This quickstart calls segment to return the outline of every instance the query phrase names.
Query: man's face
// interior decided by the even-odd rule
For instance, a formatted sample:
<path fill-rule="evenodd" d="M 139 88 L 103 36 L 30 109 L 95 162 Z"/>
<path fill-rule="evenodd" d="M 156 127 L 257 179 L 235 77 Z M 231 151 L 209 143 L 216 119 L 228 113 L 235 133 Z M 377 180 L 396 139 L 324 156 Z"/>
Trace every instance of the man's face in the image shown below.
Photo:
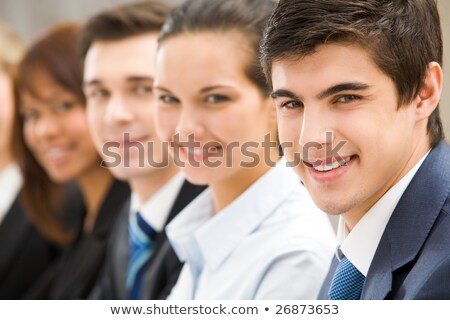
<path fill-rule="evenodd" d="M 97 148 L 112 172 L 118 178 L 128 180 L 134 177 L 138 177 L 156 170 L 155 164 L 163 163 L 162 159 L 163 155 L 161 143 L 155 134 L 153 122 L 153 94 L 152 90 L 154 75 L 154 61 L 157 44 L 157 33 L 149 33 L 116 41 L 96 41 L 90 48 L 86 56 L 84 68 L 84 90 L 87 101 L 87 112 L 91 132 Z"/>
<path fill-rule="evenodd" d="M 396 88 L 392 80 L 376 66 L 366 51 L 358 46 L 322 45 L 312 54 L 300 60 L 284 60 L 274 62 L 272 70 L 273 96 L 277 106 L 279 135 L 287 159 L 295 163 L 294 169 L 304 182 L 316 203 L 321 209 L 330 214 L 342 214 L 355 224 L 368 209 L 412 167 L 418 159 L 419 147 L 427 138 L 423 129 L 423 122 L 418 124 L 415 108 L 417 98 L 409 105 L 397 108 L 398 100 Z"/>

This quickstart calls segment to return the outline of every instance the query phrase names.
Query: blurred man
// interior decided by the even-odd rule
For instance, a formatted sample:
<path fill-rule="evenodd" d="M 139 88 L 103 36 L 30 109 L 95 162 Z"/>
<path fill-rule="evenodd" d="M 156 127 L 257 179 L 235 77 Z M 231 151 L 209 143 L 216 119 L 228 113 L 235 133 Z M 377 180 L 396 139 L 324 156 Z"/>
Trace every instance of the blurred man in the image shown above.
<path fill-rule="evenodd" d="M 153 93 L 154 61 L 159 30 L 171 8 L 160 3 L 147 1 L 139 3 L 130 4 L 101 13 L 90 19 L 84 27 L 81 38 L 81 50 L 84 57 L 84 91 L 87 99 L 88 117 L 92 134 L 97 147 L 111 171 L 118 178 L 128 181 L 132 189 L 132 197 L 119 219 L 108 255 L 107 267 L 103 278 L 92 294 L 90 298 L 117 299 L 163 299 L 168 295 L 178 276 L 181 266 L 165 237 L 164 227 L 178 212 L 202 191 L 202 187 L 194 186 L 184 180 L 155 133 L 153 123 Z"/>

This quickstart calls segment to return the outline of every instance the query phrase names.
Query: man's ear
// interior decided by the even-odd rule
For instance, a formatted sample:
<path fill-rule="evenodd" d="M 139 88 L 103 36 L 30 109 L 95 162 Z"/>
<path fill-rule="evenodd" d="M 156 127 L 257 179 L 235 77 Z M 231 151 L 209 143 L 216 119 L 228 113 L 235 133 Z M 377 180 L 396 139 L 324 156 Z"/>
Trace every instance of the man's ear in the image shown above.
<path fill-rule="evenodd" d="M 430 62 L 427 68 L 422 86 L 416 99 L 419 100 L 418 101 L 415 107 L 416 109 L 417 120 L 427 119 L 435 109 L 439 102 L 441 94 L 443 81 L 443 74 L 441 66 L 436 62 Z"/>

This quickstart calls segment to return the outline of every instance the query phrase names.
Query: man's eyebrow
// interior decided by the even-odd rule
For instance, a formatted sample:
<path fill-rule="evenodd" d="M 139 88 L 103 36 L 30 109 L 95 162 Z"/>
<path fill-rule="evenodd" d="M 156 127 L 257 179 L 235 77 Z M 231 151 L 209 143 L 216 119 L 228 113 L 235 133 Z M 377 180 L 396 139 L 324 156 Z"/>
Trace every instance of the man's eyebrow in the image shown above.
<path fill-rule="evenodd" d="M 101 85 L 103 83 L 99 80 L 95 79 L 87 81 L 85 81 L 83 82 L 82 87 L 85 88 L 91 86 Z"/>
<path fill-rule="evenodd" d="M 129 76 L 131 77 L 127 77 L 126 80 L 128 82 L 137 82 L 148 81 L 152 82 L 154 81 L 153 77 L 145 76 Z"/>
<path fill-rule="evenodd" d="M 131 76 L 126 78 L 126 82 L 132 82 L 130 83 L 139 82 L 144 82 L 144 81 L 148 82 L 152 82 L 155 80 L 151 77 L 147 76 Z M 89 87 L 92 86 L 97 86 L 102 85 L 102 81 L 98 79 L 92 79 L 94 80 L 84 81 L 83 84 L 83 88 Z"/>
<path fill-rule="evenodd" d="M 296 95 L 292 92 L 288 90 L 284 89 L 279 89 L 271 93 L 271 98 L 275 100 L 276 99 L 282 97 L 294 99 L 299 99 L 297 95 Z"/>
<path fill-rule="evenodd" d="M 359 82 L 351 82 L 347 83 L 341 83 L 333 86 L 325 90 L 317 95 L 317 99 L 321 100 L 337 93 L 343 91 L 356 91 L 368 89 L 370 87 L 368 84 Z"/>
<path fill-rule="evenodd" d="M 346 91 L 350 90 L 355 91 L 364 90 L 370 88 L 370 85 L 365 83 L 357 82 L 350 83 L 341 83 L 328 88 L 316 96 L 320 100 L 342 91 Z M 281 89 L 274 91 L 271 95 L 272 98 L 275 99 L 282 97 L 293 99 L 302 100 L 297 95 L 290 91 L 285 89 Z"/>

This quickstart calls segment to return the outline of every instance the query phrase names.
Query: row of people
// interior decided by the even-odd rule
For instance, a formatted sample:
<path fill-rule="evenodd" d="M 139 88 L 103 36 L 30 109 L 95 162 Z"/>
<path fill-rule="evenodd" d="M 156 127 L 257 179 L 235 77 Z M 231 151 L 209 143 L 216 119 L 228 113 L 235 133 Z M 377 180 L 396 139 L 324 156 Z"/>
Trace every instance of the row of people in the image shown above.
<path fill-rule="evenodd" d="M 449 147 L 444 141 L 437 105 L 442 87 L 442 43 L 436 6 L 433 1 L 402 3 L 398 1 L 336 4 L 326 0 L 315 1 L 189 0 L 174 9 L 153 1 L 130 4 L 100 13 L 81 26 L 65 23 L 52 29 L 30 46 L 18 66 L 14 131 L 17 162 L 21 169 L 24 182 L 19 196 L 31 228 L 37 227 L 36 235 L 55 252 L 50 260 L 45 254 L 39 257 L 44 270 L 31 276 L 16 297 L 60 299 L 308 299 L 323 298 L 339 299 L 430 298 L 450 298 L 448 250 L 445 240 L 450 187 Z M 341 215 L 338 232 L 339 248 L 326 278 L 335 247 L 335 236 L 323 211 Z M 33 262 L 12 264 L 15 274 L 27 274 Z M 418 32 L 428 41 L 417 48 L 410 48 Z M 429 29 L 421 27 L 415 20 L 428 21 Z M 413 77 L 406 70 L 416 70 Z M 285 157 L 280 154 L 280 141 Z"/>

